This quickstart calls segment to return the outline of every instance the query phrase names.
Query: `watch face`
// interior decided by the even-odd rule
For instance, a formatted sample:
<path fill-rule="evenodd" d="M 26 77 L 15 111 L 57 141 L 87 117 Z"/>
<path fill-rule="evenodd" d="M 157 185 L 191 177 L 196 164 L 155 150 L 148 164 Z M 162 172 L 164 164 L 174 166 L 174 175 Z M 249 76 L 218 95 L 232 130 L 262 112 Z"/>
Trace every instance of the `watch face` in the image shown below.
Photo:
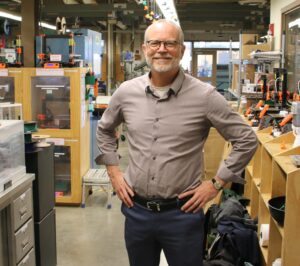
<path fill-rule="evenodd" d="M 217 190 L 221 190 L 222 188 L 222 186 L 217 180 L 213 179 L 212 180 L 214 186 Z"/>
<path fill-rule="evenodd" d="M 221 183 L 215 182 L 214 184 L 216 189 L 220 190 L 222 187 L 220 184 Z"/>

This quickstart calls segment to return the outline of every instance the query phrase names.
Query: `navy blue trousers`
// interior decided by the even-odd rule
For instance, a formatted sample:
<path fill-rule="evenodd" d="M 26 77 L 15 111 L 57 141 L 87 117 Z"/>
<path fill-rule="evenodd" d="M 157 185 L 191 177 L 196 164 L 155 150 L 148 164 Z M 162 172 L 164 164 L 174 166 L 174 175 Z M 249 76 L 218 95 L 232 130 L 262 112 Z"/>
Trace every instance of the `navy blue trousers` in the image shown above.
<path fill-rule="evenodd" d="M 134 202 L 133 208 L 129 208 L 122 203 L 122 212 L 125 216 L 125 239 L 129 260 L 131 266 L 158 266 L 160 261 L 160 255 L 162 249 L 170 266 L 202 266 L 203 262 L 202 253 L 202 249 L 204 230 L 204 216 L 203 211 L 196 213 L 184 213 L 179 209 L 175 209 L 163 212 L 153 212 Z"/>

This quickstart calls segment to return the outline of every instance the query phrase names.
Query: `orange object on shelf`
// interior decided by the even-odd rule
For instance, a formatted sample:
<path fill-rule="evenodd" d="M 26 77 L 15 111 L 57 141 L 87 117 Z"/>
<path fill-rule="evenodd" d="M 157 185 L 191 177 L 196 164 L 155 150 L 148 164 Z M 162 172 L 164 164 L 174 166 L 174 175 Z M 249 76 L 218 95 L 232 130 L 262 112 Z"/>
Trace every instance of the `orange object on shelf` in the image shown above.
<path fill-rule="evenodd" d="M 278 91 L 279 100 L 282 101 L 282 91 L 280 91 L 279 93 Z"/>
<path fill-rule="evenodd" d="M 95 108 L 102 109 L 106 109 L 108 106 L 108 104 L 95 104 Z"/>
<path fill-rule="evenodd" d="M 262 100 L 260 100 L 255 107 L 256 108 L 257 108 L 261 107 L 264 103 L 264 101 Z"/>
<path fill-rule="evenodd" d="M 293 114 L 288 114 L 279 124 L 281 127 L 285 125 L 285 124 L 291 120 L 292 120 L 293 116 Z"/>
<path fill-rule="evenodd" d="M 94 96 L 97 97 L 98 95 L 98 81 L 96 78 L 94 85 Z"/>
<path fill-rule="evenodd" d="M 250 107 L 246 110 L 245 115 L 246 118 L 251 112 L 251 108 Z"/>
<path fill-rule="evenodd" d="M 270 105 L 266 104 L 260 113 L 259 116 L 260 119 L 264 116 L 269 108 L 269 106 Z"/>
<path fill-rule="evenodd" d="M 282 149 L 286 149 L 286 145 L 285 141 L 282 141 L 280 144 L 280 148 Z"/>
<path fill-rule="evenodd" d="M 42 60 L 45 59 L 46 55 L 42 53 L 41 54 L 37 54 L 38 58 L 38 59 Z"/>
<path fill-rule="evenodd" d="M 0 69 L 6 68 L 6 64 L 4 63 L 0 63 Z"/>
<path fill-rule="evenodd" d="M 266 100 L 270 100 L 271 99 L 271 95 L 269 90 L 268 89 L 266 96 Z"/>
<path fill-rule="evenodd" d="M 293 101 L 300 101 L 300 95 L 298 93 L 294 92 L 293 95 Z"/>
<path fill-rule="evenodd" d="M 60 64 L 58 63 L 45 63 L 44 66 L 44 68 L 54 68 L 55 69 L 60 68 Z"/>

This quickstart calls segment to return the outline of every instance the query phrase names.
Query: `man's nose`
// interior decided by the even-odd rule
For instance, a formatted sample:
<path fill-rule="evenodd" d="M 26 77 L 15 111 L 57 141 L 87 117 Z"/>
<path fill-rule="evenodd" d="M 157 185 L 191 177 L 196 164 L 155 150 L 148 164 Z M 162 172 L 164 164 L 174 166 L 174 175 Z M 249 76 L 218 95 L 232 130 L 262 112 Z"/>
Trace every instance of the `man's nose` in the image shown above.
<path fill-rule="evenodd" d="M 163 42 L 161 42 L 158 49 L 159 52 L 163 52 L 167 51 L 166 46 L 165 48 L 165 43 Z"/>

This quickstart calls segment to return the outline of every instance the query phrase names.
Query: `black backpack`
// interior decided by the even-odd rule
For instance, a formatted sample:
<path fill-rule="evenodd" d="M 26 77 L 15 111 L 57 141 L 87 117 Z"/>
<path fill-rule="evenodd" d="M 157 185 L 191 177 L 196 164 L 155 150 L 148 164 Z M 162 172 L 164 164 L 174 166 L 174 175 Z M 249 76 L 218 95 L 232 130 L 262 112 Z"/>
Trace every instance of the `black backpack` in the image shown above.
<path fill-rule="evenodd" d="M 256 230 L 257 232 L 257 227 L 256 222 L 251 219 L 250 218 L 245 208 L 239 202 L 235 197 L 229 197 L 220 206 L 216 205 L 211 206 L 206 213 L 204 236 L 205 236 L 204 243 L 204 254 L 206 254 L 206 259 L 204 262 L 204 266 L 238 266 L 251 265 L 260 266 L 261 264 L 260 251 Z M 211 239 L 215 240 L 211 243 Z"/>

